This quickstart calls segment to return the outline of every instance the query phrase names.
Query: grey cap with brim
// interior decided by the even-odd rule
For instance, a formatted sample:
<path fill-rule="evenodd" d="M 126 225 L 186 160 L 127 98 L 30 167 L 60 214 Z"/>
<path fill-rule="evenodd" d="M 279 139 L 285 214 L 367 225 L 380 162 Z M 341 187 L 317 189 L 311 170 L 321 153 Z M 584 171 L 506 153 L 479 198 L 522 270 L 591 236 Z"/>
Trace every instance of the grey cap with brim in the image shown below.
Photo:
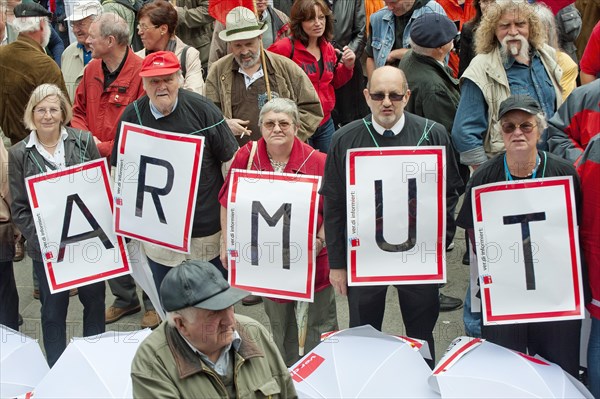
<path fill-rule="evenodd" d="M 160 295 L 163 308 L 168 312 L 174 311 L 189 307 L 193 307 L 210 310 L 223 310 L 233 305 L 250 294 L 250 292 L 230 286 L 215 266 L 208 262 L 189 260 L 174 268 L 167 273 L 160 287 Z"/>
<path fill-rule="evenodd" d="M 518 110 L 523 111 L 532 115 L 536 115 L 543 112 L 542 108 L 537 101 L 528 95 L 522 94 L 515 94 L 517 95 L 512 95 L 503 101 L 499 106 L 498 119 L 500 119 L 507 113 L 514 110 Z"/>

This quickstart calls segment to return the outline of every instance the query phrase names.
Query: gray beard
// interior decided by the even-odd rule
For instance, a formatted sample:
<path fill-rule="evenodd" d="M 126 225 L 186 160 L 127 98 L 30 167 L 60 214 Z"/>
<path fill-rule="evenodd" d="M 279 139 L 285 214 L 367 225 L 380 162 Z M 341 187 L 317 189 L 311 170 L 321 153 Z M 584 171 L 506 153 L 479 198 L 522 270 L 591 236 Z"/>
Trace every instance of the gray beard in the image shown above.
<path fill-rule="evenodd" d="M 507 44 L 501 43 L 500 52 L 503 63 L 507 63 L 511 57 L 517 61 L 523 63 L 529 63 L 530 59 L 529 52 L 530 46 L 528 41 L 522 41 L 520 51 L 516 54 L 512 54 L 511 49 Z"/>

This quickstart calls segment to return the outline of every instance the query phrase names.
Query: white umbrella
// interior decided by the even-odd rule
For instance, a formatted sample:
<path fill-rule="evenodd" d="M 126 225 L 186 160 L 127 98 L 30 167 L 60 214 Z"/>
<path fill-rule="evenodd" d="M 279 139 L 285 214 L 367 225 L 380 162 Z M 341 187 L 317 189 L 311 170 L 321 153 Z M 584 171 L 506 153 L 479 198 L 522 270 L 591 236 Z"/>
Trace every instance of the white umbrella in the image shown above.
<path fill-rule="evenodd" d="M 591 394 L 581 383 L 562 370 L 559 366 L 539 357 L 533 357 L 519 352 L 513 351 L 478 338 L 460 337 L 453 341 L 449 349 L 433 371 L 430 382 L 433 388 L 441 394 L 442 398 L 592 398 Z"/>
<path fill-rule="evenodd" d="M 34 390 L 34 398 L 132 398 L 132 392 L 130 371 L 133 358 L 141 342 L 152 332 L 149 328 L 141 331 L 123 332 L 109 331 L 96 336 L 81 338 L 74 338 L 50 371 Z"/>
<path fill-rule="evenodd" d="M 393 336 L 387 335 L 369 326 L 362 326 L 341 331 L 328 337 L 290 369 L 299 398 L 365 398 L 440 397 L 437 393 L 430 388 L 427 381 L 431 371 L 419 351 L 419 347 Z"/>
<path fill-rule="evenodd" d="M 37 341 L 21 333 L 3 325 L 0 325 L 0 398 L 13 398 L 31 391 L 50 370 Z"/>

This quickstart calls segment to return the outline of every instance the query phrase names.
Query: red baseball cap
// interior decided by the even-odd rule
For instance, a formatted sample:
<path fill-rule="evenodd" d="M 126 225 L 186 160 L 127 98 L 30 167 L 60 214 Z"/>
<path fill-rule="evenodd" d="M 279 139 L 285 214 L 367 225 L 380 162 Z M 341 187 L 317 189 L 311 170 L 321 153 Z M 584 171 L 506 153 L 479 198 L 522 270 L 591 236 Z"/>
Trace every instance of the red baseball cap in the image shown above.
<path fill-rule="evenodd" d="M 169 75 L 174 73 L 181 69 L 179 61 L 175 54 L 169 51 L 159 51 L 150 54 L 144 58 L 139 76 L 144 77 L 148 77 Z"/>

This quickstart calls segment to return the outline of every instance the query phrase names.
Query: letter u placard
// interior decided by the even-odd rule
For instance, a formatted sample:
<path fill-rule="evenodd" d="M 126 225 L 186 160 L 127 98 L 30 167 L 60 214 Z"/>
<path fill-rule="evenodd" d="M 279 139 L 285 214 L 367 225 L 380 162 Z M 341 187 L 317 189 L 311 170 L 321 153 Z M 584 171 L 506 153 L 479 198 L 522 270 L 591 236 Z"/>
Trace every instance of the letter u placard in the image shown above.
<path fill-rule="evenodd" d="M 375 285 L 437 283 L 444 282 L 446 277 L 445 256 L 446 212 L 445 166 L 445 148 L 440 146 L 422 147 L 389 147 L 377 149 L 354 149 L 347 152 L 347 191 L 348 285 Z"/>
<path fill-rule="evenodd" d="M 572 176 L 493 183 L 476 187 L 472 191 L 473 215 L 480 287 L 472 287 L 472 291 L 480 289 L 484 325 L 580 319 L 584 317 L 584 304 L 575 201 Z"/>

